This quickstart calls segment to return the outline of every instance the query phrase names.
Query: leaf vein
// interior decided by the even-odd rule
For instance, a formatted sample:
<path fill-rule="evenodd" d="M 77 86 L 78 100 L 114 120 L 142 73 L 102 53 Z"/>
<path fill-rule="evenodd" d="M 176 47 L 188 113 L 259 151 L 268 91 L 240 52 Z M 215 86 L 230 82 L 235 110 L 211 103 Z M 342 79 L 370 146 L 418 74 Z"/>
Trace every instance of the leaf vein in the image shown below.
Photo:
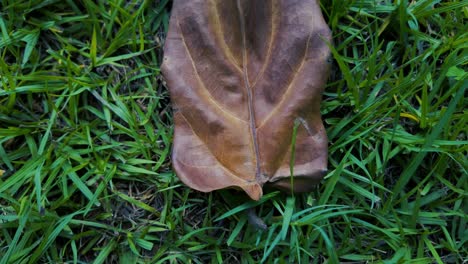
<path fill-rule="evenodd" d="M 228 111 L 227 111 L 220 105 L 217 102 L 213 97 L 213 96 L 206 87 L 201 78 L 194 63 L 194 61 L 189 49 L 188 49 L 184 35 L 180 27 L 179 21 L 177 19 L 177 24 L 179 28 L 179 31 L 181 36 L 182 42 L 186 51 L 194 71 L 199 84 L 202 88 L 202 90 L 211 103 L 214 105 L 228 117 L 232 119 L 235 119 L 245 123 L 248 121 L 242 119 L 238 117 L 234 114 Z"/>
<path fill-rule="evenodd" d="M 294 75 L 289 84 L 286 90 L 282 95 L 280 100 L 277 104 L 257 127 L 257 129 L 261 129 L 276 113 L 280 108 L 285 101 L 291 92 L 292 88 L 292 85 L 295 81 L 300 72 L 305 64 L 307 60 L 307 55 L 309 47 L 310 37 L 311 39 L 311 35 L 310 33 L 306 44 L 305 52 L 300 65 L 296 71 L 295 71 Z"/>

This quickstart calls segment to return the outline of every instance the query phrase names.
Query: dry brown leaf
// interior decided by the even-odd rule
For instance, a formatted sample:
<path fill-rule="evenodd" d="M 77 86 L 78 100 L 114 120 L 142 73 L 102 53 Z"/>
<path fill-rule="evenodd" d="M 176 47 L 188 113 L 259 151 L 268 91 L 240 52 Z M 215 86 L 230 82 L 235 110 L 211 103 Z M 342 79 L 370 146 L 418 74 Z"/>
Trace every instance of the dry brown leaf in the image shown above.
<path fill-rule="evenodd" d="M 175 170 L 180 179 L 190 187 L 205 192 L 228 187 L 240 187 L 253 199 L 258 200 L 262 195 L 262 188 L 265 183 L 284 189 L 290 189 L 290 165 L 292 134 L 295 120 L 300 122 L 297 132 L 294 171 L 294 191 L 307 191 L 322 178 L 327 167 L 327 139 L 320 115 L 321 94 L 328 76 L 330 31 L 323 18 L 317 0 L 175 0 L 164 50 L 165 54 L 162 69 L 169 88 L 174 109 L 175 130 L 172 161 Z"/>

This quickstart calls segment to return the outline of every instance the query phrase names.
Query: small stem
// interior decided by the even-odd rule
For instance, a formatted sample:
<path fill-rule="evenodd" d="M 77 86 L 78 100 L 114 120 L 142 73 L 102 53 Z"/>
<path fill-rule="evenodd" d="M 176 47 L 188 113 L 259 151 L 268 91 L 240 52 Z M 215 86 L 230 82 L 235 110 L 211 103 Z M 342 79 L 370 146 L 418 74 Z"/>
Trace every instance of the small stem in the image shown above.
<path fill-rule="evenodd" d="M 269 228 L 268 227 L 263 220 L 259 217 L 257 215 L 254 208 L 250 208 L 247 210 L 247 214 L 249 223 L 250 224 L 258 230 L 265 231 Z"/>

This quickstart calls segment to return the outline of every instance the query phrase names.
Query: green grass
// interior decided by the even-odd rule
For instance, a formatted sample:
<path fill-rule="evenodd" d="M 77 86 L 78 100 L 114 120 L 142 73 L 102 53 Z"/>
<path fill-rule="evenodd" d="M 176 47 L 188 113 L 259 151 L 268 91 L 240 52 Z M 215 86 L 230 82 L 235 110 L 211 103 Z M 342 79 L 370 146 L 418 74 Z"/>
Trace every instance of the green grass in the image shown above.
<path fill-rule="evenodd" d="M 168 94 L 159 71 L 165 34 L 170 13 L 170 1 L 111 0 L 107 1 L 0 0 L 0 263 L 259 263 L 334 263 L 340 262 L 405 263 L 463 263 L 468 257 L 468 211 L 467 134 L 468 120 L 466 92 L 468 85 L 468 1 L 420 0 L 416 1 L 324 0 L 321 6 L 334 35 L 333 69 L 325 94 L 322 110 L 330 142 L 329 173 L 313 193 L 292 196 L 274 191 L 268 192 L 259 202 L 251 201 L 235 190 L 222 190 L 207 194 L 194 191 L 181 184 L 171 169 L 169 159 L 173 128 Z M 248 224 L 247 209 L 253 207 L 269 226 L 267 231 L 258 230 Z"/>

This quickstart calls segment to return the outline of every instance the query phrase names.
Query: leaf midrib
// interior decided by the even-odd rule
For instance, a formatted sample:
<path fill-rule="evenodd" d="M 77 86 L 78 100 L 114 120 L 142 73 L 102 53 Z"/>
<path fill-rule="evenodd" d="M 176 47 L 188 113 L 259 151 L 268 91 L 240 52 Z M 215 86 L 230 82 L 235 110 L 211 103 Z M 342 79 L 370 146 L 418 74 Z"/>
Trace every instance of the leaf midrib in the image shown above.
<path fill-rule="evenodd" d="M 243 75 L 245 88 L 247 93 L 248 104 L 249 120 L 249 125 L 251 137 L 251 141 L 254 149 L 255 157 L 255 168 L 256 166 L 255 178 L 257 182 L 261 182 L 261 176 L 260 157 L 258 144 L 256 123 L 255 114 L 253 104 L 253 100 L 252 91 L 249 82 L 247 67 L 247 56 L 246 43 L 245 24 L 245 20 L 243 12 L 241 5 L 240 0 L 237 0 L 237 6 L 239 14 L 239 18 L 241 30 L 242 40 L 242 58 L 243 56 L 242 65 Z"/>

